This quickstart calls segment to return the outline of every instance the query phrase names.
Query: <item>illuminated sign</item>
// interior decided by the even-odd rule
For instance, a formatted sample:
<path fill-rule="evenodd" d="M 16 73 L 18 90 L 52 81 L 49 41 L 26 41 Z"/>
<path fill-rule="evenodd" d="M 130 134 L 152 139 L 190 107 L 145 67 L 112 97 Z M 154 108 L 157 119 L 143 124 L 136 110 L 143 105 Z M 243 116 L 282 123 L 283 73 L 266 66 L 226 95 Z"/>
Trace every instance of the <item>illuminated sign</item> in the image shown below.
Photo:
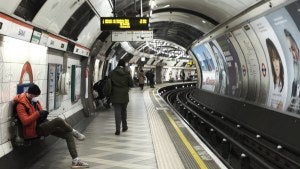
<path fill-rule="evenodd" d="M 149 30 L 148 23 L 149 25 L 149 18 L 147 17 L 132 17 L 128 18 L 122 17 L 101 17 L 101 30 L 104 31 L 108 31 L 113 30 L 111 31 L 116 31 L 121 30 L 119 31 L 130 30 Z"/>

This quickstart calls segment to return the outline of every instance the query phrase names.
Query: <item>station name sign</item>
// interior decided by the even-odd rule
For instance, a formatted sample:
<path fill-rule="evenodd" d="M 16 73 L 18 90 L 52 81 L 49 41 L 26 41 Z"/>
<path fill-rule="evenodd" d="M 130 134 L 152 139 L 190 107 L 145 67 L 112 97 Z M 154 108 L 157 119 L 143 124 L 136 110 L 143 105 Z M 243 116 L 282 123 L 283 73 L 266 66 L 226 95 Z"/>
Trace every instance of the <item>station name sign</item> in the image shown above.
<path fill-rule="evenodd" d="M 101 17 L 101 30 L 104 31 L 118 31 L 135 30 L 149 30 L 149 18 L 147 17 Z"/>

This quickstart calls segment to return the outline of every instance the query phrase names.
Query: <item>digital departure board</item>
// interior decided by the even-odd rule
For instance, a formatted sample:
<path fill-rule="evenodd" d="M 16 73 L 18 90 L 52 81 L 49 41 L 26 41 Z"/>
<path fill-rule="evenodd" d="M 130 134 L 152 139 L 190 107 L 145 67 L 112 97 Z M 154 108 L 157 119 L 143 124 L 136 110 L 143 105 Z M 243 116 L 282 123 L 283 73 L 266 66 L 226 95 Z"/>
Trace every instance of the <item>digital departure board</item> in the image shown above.
<path fill-rule="evenodd" d="M 149 22 L 149 18 L 147 17 L 101 17 L 101 30 L 104 31 L 116 31 L 135 30 L 149 30 L 149 25 L 148 27 Z"/>

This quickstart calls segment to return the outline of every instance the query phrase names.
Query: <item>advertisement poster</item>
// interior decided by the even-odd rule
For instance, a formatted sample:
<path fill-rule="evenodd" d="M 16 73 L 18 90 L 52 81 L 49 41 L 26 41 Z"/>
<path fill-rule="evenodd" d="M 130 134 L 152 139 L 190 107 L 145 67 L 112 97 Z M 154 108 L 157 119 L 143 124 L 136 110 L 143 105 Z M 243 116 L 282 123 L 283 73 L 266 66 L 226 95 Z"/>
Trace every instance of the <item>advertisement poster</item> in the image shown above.
<path fill-rule="evenodd" d="M 209 44 L 207 43 L 205 43 L 203 44 L 205 48 L 208 52 L 210 57 L 211 57 L 212 64 L 214 65 L 214 71 L 209 73 L 214 73 L 212 74 L 216 77 L 212 78 L 214 79 L 214 92 L 219 93 L 219 87 L 220 89 L 219 80 L 219 67 L 216 61 L 216 59 L 214 53 L 211 48 Z M 211 79 L 210 77 L 209 79 Z"/>
<path fill-rule="evenodd" d="M 47 104 L 48 111 L 50 111 L 54 110 L 55 106 L 54 107 L 55 103 L 55 96 L 56 90 L 55 92 L 56 84 L 56 73 L 55 75 L 56 69 L 56 65 L 54 64 L 49 64 L 48 67 L 48 93 L 47 97 L 48 101 L 47 100 L 48 106 Z"/>
<path fill-rule="evenodd" d="M 76 65 L 72 65 L 71 76 L 71 101 L 74 102 L 78 101 L 80 99 L 81 89 L 80 91 L 81 87 L 81 67 Z"/>
<path fill-rule="evenodd" d="M 269 63 L 267 68 L 269 72 L 271 72 L 269 95 L 267 103 L 267 106 L 278 110 L 283 111 L 286 105 L 287 91 L 288 86 L 287 73 L 286 62 L 283 51 L 278 38 L 277 38 L 276 34 L 266 18 L 262 17 L 250 23 L 257 35 L 266 54 L 266 57 Z"/>
<path fill-rule="evenodd" d="M 229 96 L 240 97 L 241 92 L 242 88 L 242 72 L 240 62 L 236 52 L 233 46 L 228 37 L 224 36 L 222 36 L 216 39 L 221 48 L 225 58 L 227 66 L 228 71 L 227 74 L 229 76 L 228 78 L 228 82 L 229 82 L 227 86 L 228 88 L 228 94 Z"/>
<path fill-rule="evenodd" d="M 240 47 L 240 46 L 237 41 L 233 36 L 232 33 L 227 33 L 227 37 L 228 37 L 235 50 L 241 66 L 241 70 L 242 74 L 241 79 L 242 83 L 240 98 L 241 98 L 245 99 L 247 95 L 248 91 L 248 71 L 247 66 L 244 55 Z"/>
<path fill-rule="evenodd" d="M 294 21 L 290 15 L 284 7 L 266 16 L 276 35 L 282 47 L 283 53 L 286 61 L 286 65 L 290 65 L 286 68 L 287 70 L 287 77 L 286 84 L 288 89 L 287 93 L 287 104 L 284 110 L 291 112 L 300 113 L 300 97 L 299 99 L 300 93 L 300 57 L 299 53 L 300 37 L 299 30 Z"/>
<path fill-rule="evenodd" d="M 200 65 L 202 72 L 202 79 L 203 77 L 202 85 L 202 89 L 210 91 L 214 92 L 213 91 L 215 90 L 216 78 L 215 80 L 216 75 L 215 70 L 215 65 L 213 61 L 212 57 L 207 48 L 203 45 L 199 45 L 195 47 L 192 50 L 194 53 Z"/>
<path fill-rule="evenodd" d="M 299 21 L 300 15 L 300 2 L 299 0 L 290 4 L 285 7 L 288 12 L 293 19 L 299 31 L 300 29 L 300 19 Z"/>
<path fill-rule="evenodd" d="M 224 95 L 228 94 L 227 87 L 228 82 L 227 73 L 228 72 L 227 67 L 226 61 L 222 51 L 216 40 L 213 40 L 209 42 L 209 45 L 212 51 L 214 57 L 216 61 L 216 81 L 219 83 L 216 85 L 215 92 Z"/>
<path fill-rule="evenodd" d="M 270 71 L 268 71 L 267 67 L 269 67 L 268 64 L 265 53 L 257 36 L 251 26 L 247 24 L 243 26 L 243 29 L 250 41 L 250 42 L 255 50 L 254 53 L 255 51 L 259 64 L 259 72 L 260 82 L 259 93 L 257 99 L 257 103 L 262 105 L 266 105 L 267 103 L 270 86 Z"/>
<path fill-rule="evenodd" d="M 233 34 L 237 41 L 242 51 L 245 58 L 248 75 L 248 90 L 246 98 L 246 100 L 255 102 L 258 96 L 260 88 L 260 78 L 259 65 L 255 50 L 251 42 L 242 28 L 233 31 Z"/>

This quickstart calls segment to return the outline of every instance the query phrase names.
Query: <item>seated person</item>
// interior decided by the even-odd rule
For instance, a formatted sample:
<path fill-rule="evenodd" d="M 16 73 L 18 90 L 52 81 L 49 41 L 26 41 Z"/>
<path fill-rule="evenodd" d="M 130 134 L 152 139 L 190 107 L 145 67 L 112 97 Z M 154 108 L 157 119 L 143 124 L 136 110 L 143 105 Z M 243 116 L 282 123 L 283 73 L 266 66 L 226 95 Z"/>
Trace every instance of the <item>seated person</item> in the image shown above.
<path fill-rule="evenodd" d="M 76 168 L 80 167 L 83 168 L 87 168 L 90 166 L 85 162 L 81 161 L 78 157 L 75 142 L 73 137 L 81 141 L 85 139 L 85 136 L 74 129 L 65 121 L 61 118 L 56 118 L 50 121 L 46 120 L 39 122 L 40 117 L 46 118 L 44 117 L 48 115 L 42 109 L 41 103 L 38 101 L 38 97 L 42 91 L 40 89 L 37 85 L 33 84 L 29 86 L 28 91 L 17 95 L 14 99 L 15 103 L 17 104 L 16 107 L 17 114 L 22 124 L 23 130 L 23 135 L 24 139 L 37 138 L 35 137 L 53 135 L 57 137 L 62 138 L 66 140 L 68 149 L 72 158 L 72 168 Z"/>
<path fill-rule="evenodd" d="M 105 84 L 108 80 L 108 76 L 104 76 L 104 78 L 95 83 L 92 88 L 94 88 L 92 89 L 98 93 L 98 97 L 94 99 L 99 99 L 103 101 L 104 102 L 104 106 L 107 108 L 110 108 L 110 97 L 106 95 L 105 96 L 104 87 Z M 106 102 L 105 100 L 106 98 Z"/>

